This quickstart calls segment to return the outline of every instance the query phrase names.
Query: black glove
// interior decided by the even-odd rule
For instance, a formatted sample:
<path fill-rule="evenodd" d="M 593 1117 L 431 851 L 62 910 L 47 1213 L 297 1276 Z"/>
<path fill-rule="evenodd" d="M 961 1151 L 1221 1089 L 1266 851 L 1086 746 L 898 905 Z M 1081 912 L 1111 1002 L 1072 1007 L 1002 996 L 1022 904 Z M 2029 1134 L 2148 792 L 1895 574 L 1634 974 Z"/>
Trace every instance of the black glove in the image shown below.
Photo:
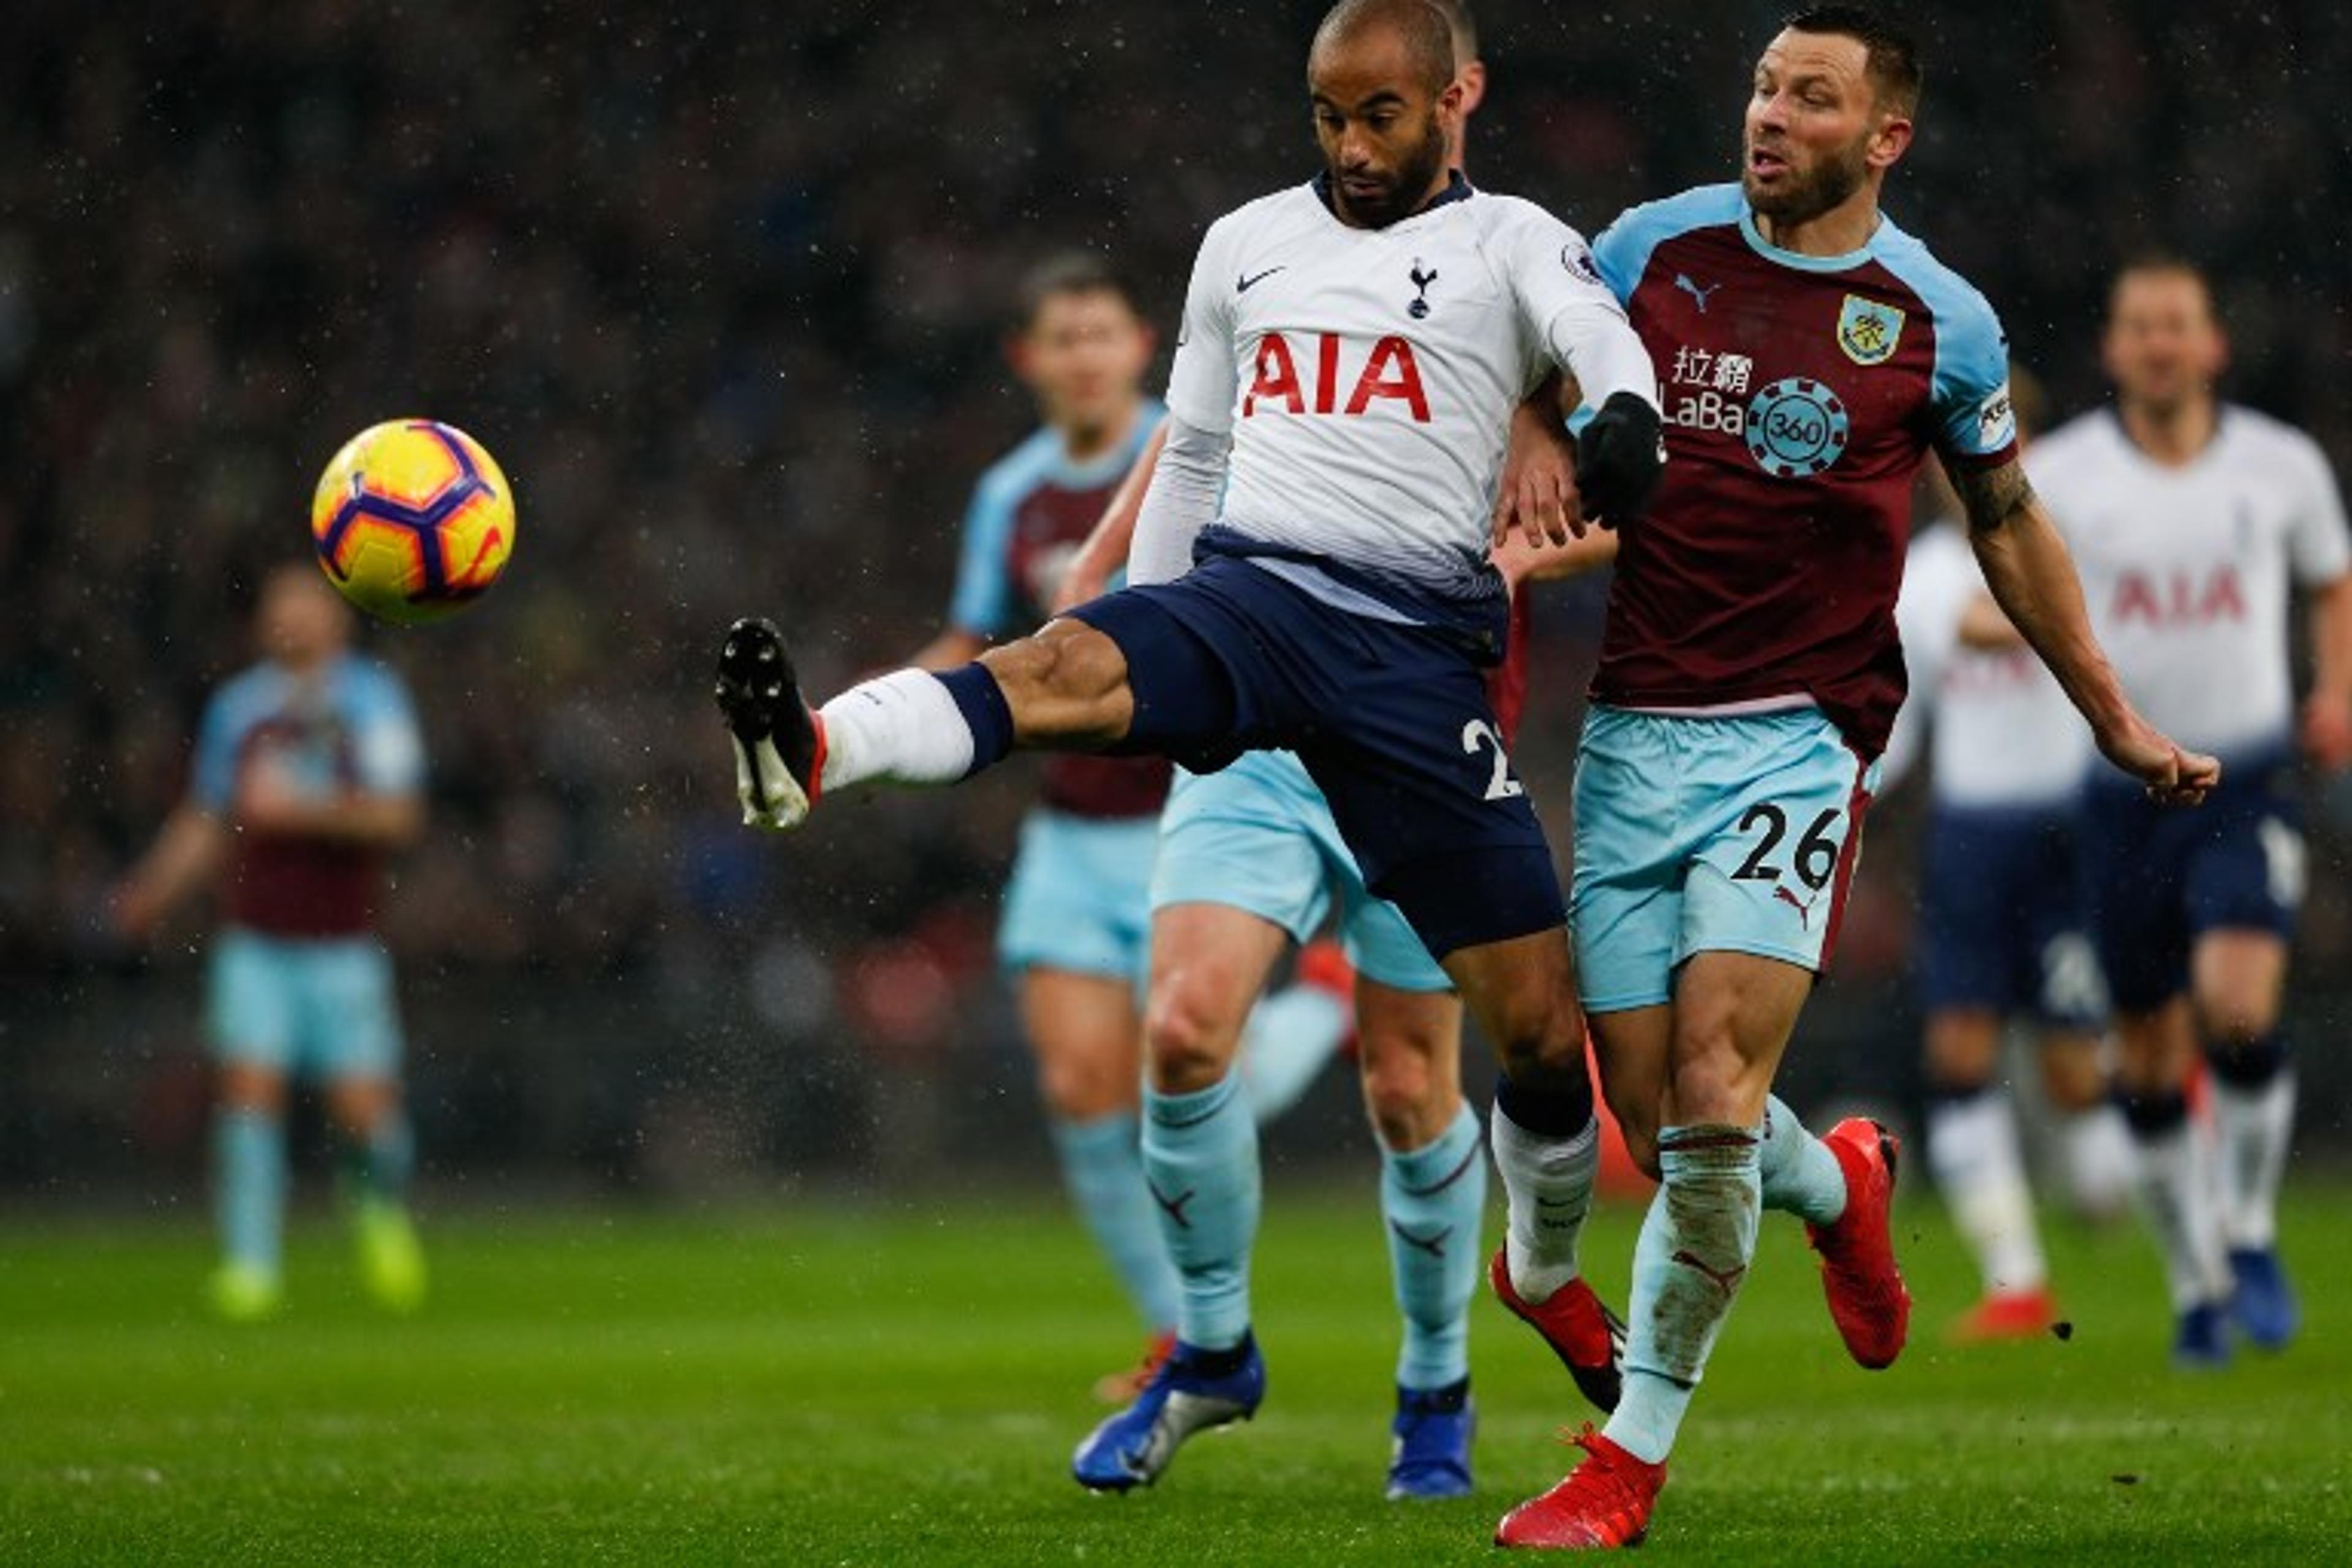
<path fill-rule="evenodd" d="M 1612 528 L 1621 528 L 1640 520 L 1662 479 L 1664 458 L 1661 420 L 1654 408 L 1633 393 L 1621 391 L 1611 395 L 1579 432 L 1577 442 L 1577 484 L 1584 518 Z"/>

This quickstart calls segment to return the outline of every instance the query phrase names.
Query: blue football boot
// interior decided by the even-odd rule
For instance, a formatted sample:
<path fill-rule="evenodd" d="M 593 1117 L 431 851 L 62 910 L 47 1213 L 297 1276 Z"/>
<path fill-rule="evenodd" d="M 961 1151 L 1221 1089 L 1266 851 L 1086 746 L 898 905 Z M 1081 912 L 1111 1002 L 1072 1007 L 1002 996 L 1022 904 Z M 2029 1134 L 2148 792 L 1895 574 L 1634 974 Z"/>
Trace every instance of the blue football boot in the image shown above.
<path fill-rule="evenodd" d="M 2299 1325 L 2299 1307 L 2273 1248 L 2231 1248 L 2228 1255 L 2235 1284 L 2230 1314 L 2251 1344 L 2266 1351 L 2282 1350 L 2294 1337 Z"/>
<path fill-rule="evenodd" d="M 1386 1494 L 1390 1500 L 1451 1498 L 1469 1495 L 1473 1487 L 1469 1457 L 1475 1426 L 1475 1415 L 1467 1379 L 1437 1390 L 1398 1389 L 1397 1413 L 1391 1426 L 1394 1440 Z"/>
<path fill-rule="evenodd" d="M 1080 1485 L 1097 1491 L 1122 1491 L 1152 1482 L 1168 1468 L 1180 1446 L 1197 1432 L 1252 1417 L 1264 1396 L 1266 1371 L 1253 1336 L 1245 1335 L 1240 1345 L 1228 1352 L 1210 1352 L 1180 1341 L 1131 1406 L 1104 1420 L 1077 1447 L 1073 1456 L 1072 1473 Z"/>
<path fill-rule="evenodd" d="M 2224 1301 L 2206 1301 L 2191 1307 L 2179 1316 L 2172 1357 L 2175 1366 L 2184 1370 L 2209 1370 L 2227 1367 L 2232 1356 L 2229 1332 L 2229 1304 Z"/>

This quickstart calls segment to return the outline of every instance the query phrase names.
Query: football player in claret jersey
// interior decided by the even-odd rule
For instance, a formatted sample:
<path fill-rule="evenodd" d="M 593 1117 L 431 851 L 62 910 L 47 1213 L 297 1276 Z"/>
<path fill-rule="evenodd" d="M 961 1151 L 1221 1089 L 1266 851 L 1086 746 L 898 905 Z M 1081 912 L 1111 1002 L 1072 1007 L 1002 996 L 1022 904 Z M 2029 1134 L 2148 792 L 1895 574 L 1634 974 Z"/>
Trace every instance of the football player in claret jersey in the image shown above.
<path fill-rule="evenodd" d="M 2256 1346 L 2277 1350 L 2294 1333 L 2297 1311 L 2275 1251 L 2275 1200 L 2292 1130 L 2295 1085 L 2281 1026 L 2281 996 L 2305 871 L 2294 765 L 2296 745 L 2325 769 L 2352 762 L 2352 550 L 2336 482 L 2320 448 L 2301 432 L 2216 395 L 2227 349 L 2204 279 L 2183 262 L 2158 258 L 2125 268 L 2114 285 L 2103 350 L 2116 403 L 2065 425 L 2038 446 L 2030 468 L 2080 565 L 2097 634 L 2137 700 L 2166 728 L 2223 758 L 2225 780 L 2209 809 L 2186 818 L 2158 813 L 2107 777 L 2093 779 L 2085 818 L 2096 938 L 2116 1007 L 2123 1103 L 2137 1143 L 2145 1198 L 2166 1259 L 2180 1362 L 2210 1365 L 2228 1359 L 2230 1321 Z M 2314 683 L 2297 715 L 2289 651 L 2288 609 L 2298 588 L 2307 600 Z M 2209 1071 L 2218 1151 L 2189 1117 L 2187 1089 L 2200 1056 Z"/>
<path fill-rule="evenodd" d="M 1894 616 L 1914 476 L 1931 446 L 1951 468 L 1989 586 L 2091 722 L 2104 752 L 2167 799 L 2199 799 L 2217 772 L 2211 759 L 2184 754 L 2134 711 L 2092 639 L 2066 552 L 2016 464 L 2001 330 L 1985 301 L 1880 212 L 1880 186 L 1910 143 L 1920 79 L 1912 46 L 1864 9 L 1835 5 L 1795 15 L 1759 58 L 1745 113 L 1741 178 L 1631 210 L 1601 236 L 1595 256 L 1657 363 L 1670 458 L 1655 504 L 1622 540 L 1575 784 L 1578 831 L 1571 906 L 1578 970 L 1609 1100 L 1633 1146 L 1663 1177 L 1636 1248 L 1622 1399 L 1570 1477 L 1504 1519 L 1496 1539 L 1507 1546 L 1610 1546 L 1646 1531 L 1667 1453 L 1754 1254 L 1760 1203 L 1807 1219 L 1836 1325 L 1858 1362 L 1883 1367 L 1901 1351 L 1909 1309 L 1886 1226 L 1895 1143 L 1874 1122 L 1851 1120 L 1817 1140 L 1769 1093 L 1775 1070 L 1835 931 L 1883 742 L 1904 693 Z"/>
<path fill-rule="evenodd" d="M 2047 1331 L 2057 1316 L 2022 1155 L 2016 1110 L 2001 1073 L 2003 1036 L 2011 1020 L 2032 1020 L 2045 1101 L 2056 1124 L 2065 1186 L 2080 1212 L 2105 1215 L 2128 1200 L 2133 1163 L 2127 1135 L 2110 1097 L 2103 1058 L 2105 993 L 2089 938 L 2077 840 L 2078 805 L 2091 737 L 2062 689 L 1992 602 L 1961 527 L 1947 521 L 1958 503 L 1938 471 L 1931 487 L 1944 509 L 1908 550 L 1897 613 L 1910 688 L 1884 763 L 1887 784 L 1924 742 L 1931 768 L 1913 965 L 1925 1021 L 1927 1165 L 1979 1268 L 1984 1293 L 1950 1331 L 1957 1342 L 2032 1337 Z M 2020 441 L 2024 442 L 2039 389 L 2023 377 L 2014 384 Z"/>
<path fill-rule="evenodd" d="M 1324 173 L 1220 218 L 1202 242 L 1171 380 L 1169 434 L 1144 502 L 1129 585 L 944 676 L 902 670 L 808 709 L 772 626 L 738 622 L 720 649 L 719 684 L 747 822 L 796 827 L 826 795 L 862 782 L 950 783 L 1021 746 L 1160 754 L 1211 773 L 1248 751 L 1287 746 L 1307 764 L 1371 892 L 1394 903 L 1475 1015 L 1507 1068 L 1500 1100 L 1514 1121 L 1572 1141 L 1591 1126 L 1591 1100 L 1552 854 L 1509 762 L 1481 676 L 1504 652 L 1508 595 L 1486 552 L 1487 514 L 1514 406 L 1552 366 L 1574 377 L 1599 410 L 1579 435 L 1579 481 L 1585 515 L 1619 522 L 1637 516 L 1658 473 L 1655 373 L 1576 234 L 1533 205 L 1477 191 L 1446 166 L 1463 98 L 1445 17 L 1423 0 L 1345 0 L 1318 27 L 1307 70 Z M 1221 1052 L 1169 1050 L 1157 1057 L 1146 1092 L 1147 1153 L 1160 1199 L 1192 1231 L 1244 1232 L 1255 1196 L 1252 1129 Z M 1158 1379 L 1143 1440 L 1154 1447 L 1255 1410 L 1265 1375 L 1249 1325 L 1219 1309 Z M 1150 1453 L 1110 1452 L 1085 1471 L 1118 1487 L 1157 1472 Z M 1558 1201 L 1582 1212 L 1590 1165 L 1557 1173 Z"/>
<path fill-rule="evenodd" d="M 425 1265 L 404 1202 L 415 1153 L 399 1078 L 403 1047 L 389 957 L 374 932 L 386 853 L 412 843 L 423 828 L 423 748 L 408 694 L 390 668 L 348 651 L 352 611 L 318 570 L 306 564 L 279 568 L 266 580 L 255 624 L 264 659 L 220 688 L 204 711 L 189 795 L 120 890 L 115 916 L 125 934 L 143 937 L 173 906 L 215 877 L 224 887 L 225 920 L 210 952 L 208 1026 L 219 1067 L 214 1129 L 215 1179 L 223 1261 L 209 1283 L 214 1309 L 234 1321 L 268 1317 L 282 1303 L 282 1226 L 288 1181 L 284 1117 L 290 1078 L 317 1079 L 347 1152 L 363 1280 L 379 1301 L 395 1311 L 415 1309 L 425 1290 Z"/>
<path fill-rule="evenodd" d="M 1468 1313 L 1479 1275 L 1486 1183 L 1477 1118 L 1461 1094 L 1461 1008 L 1448 981 L 1393 906 L 1370 895 L 1319 791 L 1295 752 L 1263 750 L 1213 773 L 1180 773 L 1163 824 L 1152 892 L 1154 928 L 1150 1048 L 1154 1061 L 1233 1051 L 1241 1021 L 1286 944 L 1307 942 L 1330 919 L 1353 972 L 1362 1094 L 1381 1149 L 1381 1204 L 1404 1334 L 1396 1366 L 1397 1401 L 1387 1488 L 1391 1499 L 1456 1497 L 1471 1490 L 1475 1411 L 1469 1393 Z M 1240 1326 L 1250 1322 L 1247 1266 L 1255 1241 L 1253 1202 L 1200 1215 L 1161 1211 L 1199 1291 L 1185 1329 L 1190 1341 L 1212 1341 L 1220 1316 Z M 1111 1418 L 1078 1450 L 1075 1469 L 1083 1484 L 1125 1488 L 1171 1460 L 1177 1445 L 1146 1440 L 1167 1409 L 1149 1390 L 1137 1408 Z M 1128 557 L 1155 446 L 1081 551 L 1065 594 L 1088 598 Z M 1549 1330 L 1557 1338 L 1583 1331 L 1569 1352 L 1611 1403 L 1618 1333 L 1587 1287 L 1566 1294 L 1553 1318 L 1580 1311 L 1578 1322 Z M 1613 537 L 1597 529 L 1566 547 L 1504 556 L 1505 568 L 1556 574 L 1613 551 Z M 1514 631 L 1507 658 L 1490 673 L 1490 700 L 1505 739 L 1514 731 L 1526 666 L 1515 596 Z M 1485 81 L 1466 8 L 1445 4 L 1467 117 Z M 1243 1045 L 1242 1070 L 1250 1075 L 1255 1044 Z M 1448 163 L 1462 167 L 1458 136 Z"/>

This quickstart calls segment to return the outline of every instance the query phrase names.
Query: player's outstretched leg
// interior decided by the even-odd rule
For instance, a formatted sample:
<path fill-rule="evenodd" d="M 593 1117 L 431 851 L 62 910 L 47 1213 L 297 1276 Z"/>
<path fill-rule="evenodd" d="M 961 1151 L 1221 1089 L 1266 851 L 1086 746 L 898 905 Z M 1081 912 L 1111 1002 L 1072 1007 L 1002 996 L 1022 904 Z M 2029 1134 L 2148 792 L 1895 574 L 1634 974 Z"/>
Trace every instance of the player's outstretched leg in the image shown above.
<path fill-rule="evenodd" d="M 2225 1252 L 2210 1135 L 2191 1115 L 2185 1091 L 2153 1088 L 2136 1092 L 2121 1090 L 2125 1117 L 2132 1131 L 2137 1152 L 2141 1202 L 2162 1254 L 2175 1321 L 2174 1364 L 2188 1370 L 2225 1367 L 2231 1357 L 2228 1310 L 2233 1285 Z"/>
<path fill-rule="evenodd" d="M 824 752 L 824 727 L 805 700 L 779 629 L 770 619 L 746 616 L 729 628 L 719 653 L 714 693 L 734 746 L 738 792 L 746 825 L 781 831 L 796 827 L 806 817 L 820 791 Z"/>
<path fill-rule="evenodd" d="M 2294 1123 L 2296 1081 L 2280 1035 L 2273 1031 L 2254 1041 L 2209 1046 L 2221 1223 L 2233 1284 L 2230 1315 L 2249 1342 L 2261 1350 L 2278 1351 L 2291 1342 L 2299 1325 L 2299 1308 L 2280 1261 L 2276 1243 L 2276 1204 Z"/>
<path fill-rule="evenodd" d="M 1955 1342 L 1970 1343 L 2035 1337 L 2047 1330 L 2056 1316 L 2019 1142 L 2015 1113 L 2010 1094 L 1995 1082 L 1959 1083 L 1947 1080 L 1937 1084 L 1927 1110 L 1927 1162 L 1955 1222 L 1979 1267 L 1982 1296 L 1948 1331 Z"/>

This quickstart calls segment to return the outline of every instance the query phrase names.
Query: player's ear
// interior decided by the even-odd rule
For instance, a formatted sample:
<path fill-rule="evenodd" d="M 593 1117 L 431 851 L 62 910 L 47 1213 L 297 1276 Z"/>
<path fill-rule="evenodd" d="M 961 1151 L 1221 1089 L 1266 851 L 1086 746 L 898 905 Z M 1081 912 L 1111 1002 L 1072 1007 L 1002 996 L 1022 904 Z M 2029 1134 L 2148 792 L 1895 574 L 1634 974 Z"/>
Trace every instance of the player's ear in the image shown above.
<path fill-rule="evenodd" d="M 1002 351 L 1007 365 L 1015 377 L 1026 384 L 1031 378 L 1033 361 L 1026 334 L 1019 331 L 1006 333 L 1002 342 Z"/>
<path fill-rule="evenodd" d="M 1461 66 L 1456 73 L 1455 83 L 1462 89 L 1462 98 L 1458 107 L 1459 112 L 1465 118 L 1475 112 L 1483 101 L 1486 88 L 1486 73 L 1483 61 L 1472 60 Z"/>
<path fill-rule="evenodd" d="M 1913 121 L 1906 116 L 1890 110 L 1881 117 L 1873 131 L 1865 157 L 1868 166 L 1881 171 L 1890 168 L 1906 153 L 1913 137 Z"/>

